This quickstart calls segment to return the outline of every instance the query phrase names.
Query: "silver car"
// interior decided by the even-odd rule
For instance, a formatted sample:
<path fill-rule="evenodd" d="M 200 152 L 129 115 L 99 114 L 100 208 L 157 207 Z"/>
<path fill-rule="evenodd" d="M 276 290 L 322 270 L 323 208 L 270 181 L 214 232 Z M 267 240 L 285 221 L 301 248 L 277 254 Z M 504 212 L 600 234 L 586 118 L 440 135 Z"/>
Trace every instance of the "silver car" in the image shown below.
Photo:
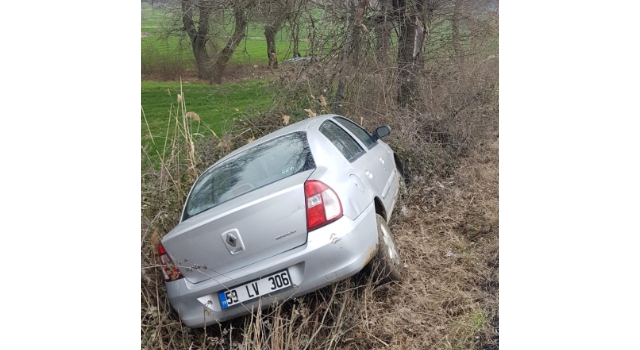
<path fill-rule="evenodd" d="M 381 126 L 372 135 L 352 121 L 338 115 L 322 115 L 290 125 L 257 140 L 231 153 L 203 172 L 192 187 L 184 206 L 180 223 L 162 239 L 158 248 L 169 300 L 186 326 L 200 327 L 238 317 L 280 301 L 300 296 L 356 274 L 375 257 L 387 279 L 400 279 L 402 264 L 387 223 L 391 216 L 398 194 L 400 178 L 394 151 L 380 139 L 390 133 L 389 126 Z"/>

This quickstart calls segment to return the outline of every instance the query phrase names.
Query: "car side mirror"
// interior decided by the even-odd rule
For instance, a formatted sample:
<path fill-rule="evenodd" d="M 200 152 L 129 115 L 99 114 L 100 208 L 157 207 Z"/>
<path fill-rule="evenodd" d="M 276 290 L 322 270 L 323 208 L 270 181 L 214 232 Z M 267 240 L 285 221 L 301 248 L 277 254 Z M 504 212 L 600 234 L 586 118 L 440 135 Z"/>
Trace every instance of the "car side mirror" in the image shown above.
<path fill-rule="evenodd" d="M 391 128 L 390 127 L 385 125 L 386 126 L 381 126 L 376 129 L 374 134 L 373 137 L 375 141 L 376 141 L 385 137 L 390 134 L 391 130 Z"/>

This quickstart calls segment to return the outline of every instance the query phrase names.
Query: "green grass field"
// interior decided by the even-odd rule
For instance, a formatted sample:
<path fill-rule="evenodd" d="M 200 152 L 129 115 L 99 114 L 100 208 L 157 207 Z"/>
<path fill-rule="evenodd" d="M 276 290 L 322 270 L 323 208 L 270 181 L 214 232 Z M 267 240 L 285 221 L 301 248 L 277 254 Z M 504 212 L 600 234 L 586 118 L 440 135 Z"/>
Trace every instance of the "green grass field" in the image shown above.
<path fill-rule="evenodd" d="M 200 122 L 190 120 L 192 131 L 199 137 L 210 137 L 214 133 L 220 136 L 229 129 L 230 122 L 236 117 L 258 115 L 269 110 L 273 101 L 273 94 L 268 80 L 255 80 L 245 82 L 210 85 L 206 82 L 195 82 L 183 83 L 182 89 L 187 110 L 195 113 L 200 117 Z M 175 116 L 179 115 L 177 97 L 180 92 L 180 82 L 171 82 L 141 81 L 141 143 L 148 151 L 154 163 L 158 161 L 158 154 L 162 154 L 165 141 L 175 130 Z M 170 18 L 165 10 L 153 9 L 146 3 L 142 3 L 141 32 L 150 34 L 141 38 L 142 66 L 151 66 L 167 62 L 179 62 L 185 70 L 195 70 L 195 60 L 186 34 L 176 30 L 175 35 L 163 38 L 162 34 L 170 22 Z M 260 24 L 250 24 L 246 37 L 236 50 L 230 61 L 237 64 L 263 64 L 267 62 L 266 53 L 266 43 Z M 280 61 L 292 57 L 288 36 L 280 32 L 277 37 L 278 56 Z M 305 50 L 306 42 L 300 42 L 300 49 Z M 223 39 L 217 44 L 224 45 Z"/>
<path fill-rule="evenodd" d="M 236 117 L 256 115 L 269 111 L 273 100 L 273 91 L 270 87 L 270 82 L 266 80 L 253 80 L 239 83 L 230 83 L 222 85 L 212 85 L 198 82 L 183 83 L 182 90 L 187 111 L 195 112 L 199 117 L 200 121 L 190 121 L 193 132 L 204 137 L 211 137 L 214 131 L 220 137 L 228 128 L 230 122 Z M 175 124 L 174 116 L 182 115 L 178 110 L 177 96 L 180 92 L 180 82 L 165 82 L 143 81 L 141 85 L 141 136 L 142 146 L 147 148 L 152 158 L 157 159 L 157 152 L 161 153 L 169 129 L 170 134 Z"/>
<path fill-rule="evenodd" d="M 185 69 L 195 69 L 195 61 L 186 33 L 175 30 L 173 35 L 166 37 L 162 36 L 168 28 L 177 28 L 171 21 L 171 17 L 166 10 L 154 9 L 148 3 L 142 3 L 141 32 L 150 35 L 141 37 L 142 64 L 147 66 L 157 64 L 165 58 L 180 59 Z M 246 38 L 239 44 L 230 61 L 237 64 L 263 64 L 268 62 L 267 55 L 267 46 L 263 31 L 263 26 L 253 23 L 248 26 Z M 292 47 L 287 30 L 283 29 L 277 34 L 276 43 L 278 60 L 281 61 L 293 57 Z M 231 34 L 232 28 L 231 24 L 227 24 L 217 29 L 227 36 Z M 299 44 L 300 54 L 306 55 L 307 44 L 304 40 Z M 220 48 L 227 43 L 223 38 L 214 42 Z M 300 36 L 304 38 L 306 34 L 302 32 Z M 177 22 L 178 26 L 182 24 Z"/>

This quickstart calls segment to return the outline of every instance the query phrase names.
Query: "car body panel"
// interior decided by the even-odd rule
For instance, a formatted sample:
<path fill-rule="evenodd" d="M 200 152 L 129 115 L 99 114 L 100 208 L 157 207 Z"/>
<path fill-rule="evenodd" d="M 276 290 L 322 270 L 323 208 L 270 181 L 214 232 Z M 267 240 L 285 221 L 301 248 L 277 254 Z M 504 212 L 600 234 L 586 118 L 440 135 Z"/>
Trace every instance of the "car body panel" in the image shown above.
<path fill-rule="evenodd" d="M 372 167 L 374 176 L 374 180 L 379 191 L 381 199 L 387 211 L 388 216 L 390 216 L 392 210 L 395 197 L 398 187 L 398 177 L 393 156 L 393 153 L 388 145 L 379 139 L 378 144 L 367 153 L 371 156 L 371 161 L 376 165 Z"/>
<path fill-rule="evenodd" d="M 274 302 L 297 297 L 356 274 L 372 259 L 377 250 L 377 231 L 375 221 L 375 208 L 371 204 L 355 221 L 345 216 L 330 225 L 320 228 L 309 233 L 307 243 L 285 254 L 274 256 L 256 264 L 242 268 L 202 283 L 193 284 L 183 279 L 166 283 L 170 302 L 179 313 L 181 319 L 186 326 L 195 327 L 222 322 L 245 314 L 260 307 L 267 307 Z M 223 310 L 217 296 L 218 292 L 259 278 L 283 269 L 288 268 L 294 287 L 236 306 Z"/>
<path fill-rule="evenodd" d="M 311 151 L 316 162 L 316 171 L 310 176 L 309 180 L 320 180 L 324 182 L 334 190 L 340 198 L 347 198 L 351 199 L 347 201 L 342 200 L 343 214 L 354 220 L 372 202 L 375 190 L 372 185 L 365 180 L 365 171 L 367 158 L 360 157 L 351 163 L 347 161 L 328 139 L 317 130 L 308 130 L 309 139 L 313 140 L 310 144 Z"/>
<path fill-rule="evenodd" d="M 308 170 L 233 199 L 181 223 L 162 242 L 173 261 L 180 262 L 180 272 L 192 283 L 197 283 L 254 263 L 304 244 L 307 239 L 305 201 L 303 183 L 313 171 Z M 231 246 L 222 235 L 228 232 L 235 235 L 235 239 L 241 240 L 244 248 L 234 252 L 234 249 L 242 248 L 237 241 L 236 247 Z"/>
<path fill-rule="evenodd" d="M 361 144 L 363 148 L 367 149 L 366 155 L 362 156 L 367 158 L 364 162 L 366 163 L 365 174 L 366 179 L 371 183 L 379 197 L 383 203 L 386 210 L 391 211 L 393 206 L 396 191 L 398 186 L 393 151 L 385 142 L 379 139 L 374 141 L 370 134 L 360 126 L 346 118 L 342 117 L 335 118 L 354 139 Z M 352 128 L 360 129 L 367 136 L 357 135 Z M 372 141 L 365 143 L 363 138 L 368 138 Z"/>

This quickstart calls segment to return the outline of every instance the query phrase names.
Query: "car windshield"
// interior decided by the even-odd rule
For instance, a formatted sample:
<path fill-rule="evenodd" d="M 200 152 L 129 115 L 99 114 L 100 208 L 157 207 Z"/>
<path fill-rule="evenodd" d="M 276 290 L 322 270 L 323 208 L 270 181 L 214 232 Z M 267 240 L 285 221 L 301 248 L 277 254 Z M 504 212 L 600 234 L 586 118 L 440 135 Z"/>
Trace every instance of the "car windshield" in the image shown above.
<path fill-rule="evenodd" d="M 196 182 L 185 205 L 183 221 L 191 217 L 241 195 L 304 171 L 316 168 L 309 147 L 305 132 L 295 132 L 258 145 L 248 149 L 229 159 L 205 171 Z"/>

